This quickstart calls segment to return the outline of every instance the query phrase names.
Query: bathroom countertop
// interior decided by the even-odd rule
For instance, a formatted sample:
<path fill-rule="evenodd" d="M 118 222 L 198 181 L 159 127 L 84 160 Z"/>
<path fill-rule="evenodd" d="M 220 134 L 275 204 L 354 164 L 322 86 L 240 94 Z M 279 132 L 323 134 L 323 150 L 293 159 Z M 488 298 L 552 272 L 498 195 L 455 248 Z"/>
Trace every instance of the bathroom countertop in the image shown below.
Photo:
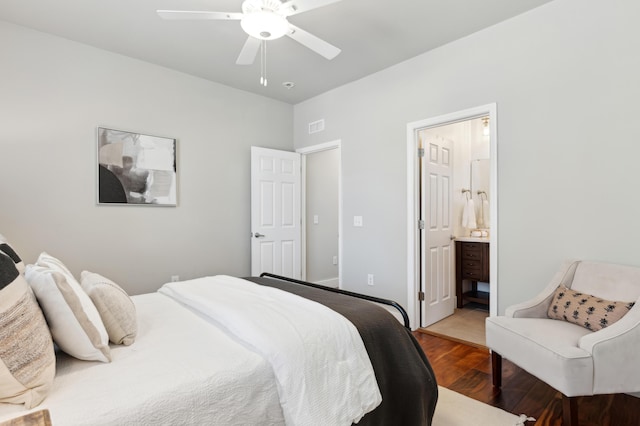
<path fill-rule="evenodd" d="M 470 237 L 456 237 L 455 239 L 456 241 L 469 242 L 478 242 L 487 243 L 491 242 L 489 237 L 472 237 L 468 236 Z"/>

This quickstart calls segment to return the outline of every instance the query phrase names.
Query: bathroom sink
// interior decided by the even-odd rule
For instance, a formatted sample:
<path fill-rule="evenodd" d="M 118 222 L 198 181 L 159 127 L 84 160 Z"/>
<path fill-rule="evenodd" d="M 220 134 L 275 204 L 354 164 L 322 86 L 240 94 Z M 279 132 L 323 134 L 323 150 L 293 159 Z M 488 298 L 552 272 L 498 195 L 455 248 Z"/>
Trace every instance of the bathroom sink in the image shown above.
<path fill-rule="evenodd" d="M 472 237 L 468 236 L 470 237 L 456 237 L 455 239 L 456 241 L 471 242 L 483 242 L 487 243 L 491 242 L 489 237 Z"/>

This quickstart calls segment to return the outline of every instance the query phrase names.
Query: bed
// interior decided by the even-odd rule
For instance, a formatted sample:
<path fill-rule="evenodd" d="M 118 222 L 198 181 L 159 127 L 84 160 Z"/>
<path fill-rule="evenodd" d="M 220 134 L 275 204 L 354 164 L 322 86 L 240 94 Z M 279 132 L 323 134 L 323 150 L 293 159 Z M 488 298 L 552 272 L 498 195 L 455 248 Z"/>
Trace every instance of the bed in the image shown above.
<path fill-rule="evenodd" d="M 80 360 L 58 349 L 55 354 L 55 376 L 42 402 L 25 410 L 25 405 L 0 403 L 0 421 L 43 409 L 49 410 L 53 426 L 82 425 L 283 425 L 332 424 L 387 425 L 393 424 L 430 425 L 437 399 L 437 384 L 429 363 L 410 331 L 385 309 L 368 300 L 271 275 L 241 278 L 219 276 L 166 284 L 158 292 L 128 297 L 134 306 L 137 326 L 135 340 L 128 345 L 109 344 L 109 361 Z"/>

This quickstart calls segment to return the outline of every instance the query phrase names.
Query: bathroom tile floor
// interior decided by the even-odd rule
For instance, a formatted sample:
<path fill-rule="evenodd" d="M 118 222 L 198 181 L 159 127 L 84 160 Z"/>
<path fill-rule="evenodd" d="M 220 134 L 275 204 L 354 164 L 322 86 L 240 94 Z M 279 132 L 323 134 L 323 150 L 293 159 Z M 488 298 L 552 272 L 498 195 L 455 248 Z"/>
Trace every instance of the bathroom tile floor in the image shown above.
<path fill-rule="evenodd" d="M 444 319 L 425 328 L 420 328 L 419 331 L 429 334 L 468 344 L 482 348 L 486 348 L 485 331 L 485 318 L 489 316 L 487 309 L 481 305 L 469 304 L 463 308 L 454 310 L 454 314 Z"/>

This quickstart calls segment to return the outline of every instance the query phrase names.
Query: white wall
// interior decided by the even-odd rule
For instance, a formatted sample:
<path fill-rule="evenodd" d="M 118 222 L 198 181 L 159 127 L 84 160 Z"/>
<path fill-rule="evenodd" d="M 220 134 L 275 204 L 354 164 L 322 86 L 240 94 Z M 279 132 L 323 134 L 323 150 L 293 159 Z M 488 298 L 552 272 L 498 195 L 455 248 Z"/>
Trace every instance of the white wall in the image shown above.
<path fill-rule="evenodd" d="M 250 181 L 250 145 L 292 150 L 292 106 L 135 60 L 5 23 L 0 22 L 0 167 L 0 232 L 10 239 L 27 263 L 32 262 L 43 249 L 60 258 L 77 274 L 83 269 L 93 270 L 116 280 L 131 294 L 153 291 L 175 274 L 184 279 L 216 273 L 244 276 L 250 274 Z M 178 207 L 96 206 L 96 129 L 98 125 L 178 139 Z"/>
<path fill-rule="evenodd" d="M 406 228 L 406 123 L 496 102 L 498 114 L 499 311 L 540 291 L 564 258 L 577 257 L 640 265 L 634 243 L 640 236 L 640 227 L 635 226 L 639 209 L 635 173 L 640 152 L 637 134 L 640 63 L 640 28 L 635 20 L 640 14 L 640 3 L 635 0 L 556 0 L 530 12 L 295 106 L 294 113 L 294 140 L 296 149 L 334 139 L 342 139 L 344 235 L 342 275 L 346 289 L 381 295 L 406 303 Z M 320 134 L 306 135 L 307 123 L 324 117 L 327 129 Z M 353 215 L 364 216 L 364 228 L 351 227 Z M 366 285 L 366 273 L 376 273 L 376 285 L 372 288 Z"/>

